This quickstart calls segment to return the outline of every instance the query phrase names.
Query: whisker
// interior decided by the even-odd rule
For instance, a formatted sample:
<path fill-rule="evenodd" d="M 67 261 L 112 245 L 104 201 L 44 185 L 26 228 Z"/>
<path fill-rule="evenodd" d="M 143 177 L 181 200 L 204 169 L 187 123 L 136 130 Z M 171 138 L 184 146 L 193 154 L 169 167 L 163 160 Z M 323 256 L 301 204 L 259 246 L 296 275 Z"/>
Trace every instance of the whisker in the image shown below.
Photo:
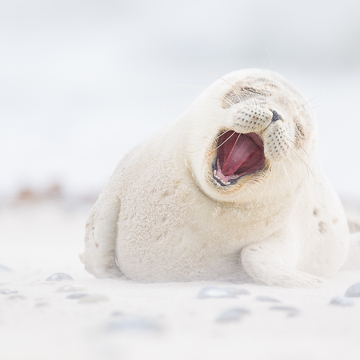
<path fill-rule="evenodd" d="M 228 130 L 223 133 L 222 133 L 215 138 L 214 141 L 215 141 L 221 137 L 223 135 L 224 135 L 230 131 L 233 131 L 229 129 L 230 130 Z"/>
<path fill-rule="evenodd" d="M 239 138 L 241 134 L 239 133 L 237 138 L 229 154 L 229 158 L 230 157 L 234 149 Z"/>
<path fill-rule="evenodd" d="M 302 150 L 307 156 L 309 159 L 309 156 L 307 152 L 303 147 L 292 140 L 285 134 L 287 133 L 284 133 L 285 138 L 290 142 L 298 149 Z"/>
<path fill-rule="evenodd" d="M 315 99 L 320 95 L 322 94 L 322 91 L 320 92 L 312 98 L 300 106 L 304 107 L 307 103 L 308 104 L 309 103 Z"/>
<path fill-rule="evenodd" d="M 294 154 L 299 159 L 303 166 L 307 169 L 308 175 L 309 177 L 310 173 L 314 181 L 315 178 L 314 175 L 311 169 L 307 163 L 301 156 L 301 155 L 289 148 L 289 149 L 293 155 Z M 308 154 L 303 147 L 298 144 L 297 144 L 289 138 L 288 137 L 286 134 L 284 134 L 285 138 L 297 148 L 297 149 L 301 150 L 305 151 L 304 152 L 307 156 L 309 159 L 309 155 Z M 289 159 L 291 160 L 290 157 Z"/>
<path fill-rule="evenodd" d="M 300 112 L 301 115 L 303 112 L 311 110 L 321 106 L 323 105 L 321 104 L 308 108 L 306 108 L 301 111 Z"/>
<path fill-rule="evenodd" d="M 271 57 L 270 53 L 266 47 L 264 46 L 265 49 L 268 55 L 270 64 L 270 71 L 273 72 L 273 66 Z"/>
<path fill-rule="evenodd" d="M 232 132 L 234 133 L 230 135 L 224 142 L 214 149 L 208 154 L 208 156 L 210 155 L 219 148 L 227 142 L 236 132 Z M 223 135 L 222 133 L 221 135 Z"/>
<path fill-rule="evenodd" d="M 259 67 L 261 70 L 263 74 L 264 77 L 265 75 L 264 70 L 260 63 L 255 59 L 252 57 L 250 57 Z"/>

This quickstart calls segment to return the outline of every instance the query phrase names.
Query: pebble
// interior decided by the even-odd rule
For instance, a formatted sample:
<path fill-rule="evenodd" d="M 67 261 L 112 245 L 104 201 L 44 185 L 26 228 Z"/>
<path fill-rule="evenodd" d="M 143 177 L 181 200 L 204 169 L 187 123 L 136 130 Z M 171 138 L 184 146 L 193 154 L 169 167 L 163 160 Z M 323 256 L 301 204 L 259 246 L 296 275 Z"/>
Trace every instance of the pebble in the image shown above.
<path fill-rule="evenodd" d="M 8 272 L 13 271 L 11 269 L 5 266 L 0 264 L 0 271 L 4 271 Z"/>
<path fill-rule="evenodd" d="M 137 318 L 120 318 L 122 319 L 111 320 L 105 327 L 105 332 L 126 331 L 146 332 L 151 331 L 160 331 L 160 326 L 155 323 L 145 319 Z"/>
<path fill-rule="evenodd" d="M 330 304 L 334 305 L 347 306 L 354 306 L 355 304 L 355 302 L 347 297 L 343 296 L 336 296 L 331 299 Z"/>
<path fill-rule="evenodd" d="M 18 293 L 18 291 L 14 289 L 6 288 L 2 288 L 4 289 L 0 289 L 0 294 L 8 295 L 9 294 L 14 294 Z"/>
<path fill-rule="evenodd" d="M 197 297 L 200 299 L 211 298 L 236 298 L 238 294 L 239 295 L 242 295 L 249 294 L 248 290 L 230 287 L 225 288 L 213 287 L 203 287 L 199 292 Z"/>
<path fill-rule="evenodd" d="M 125 315 L 121 312 L 119 311 L 113 311 L 111 314 L 112 317 L 117 317 Z"/>
<path fill-rule="evenodd" d="M 248 290 L 240 288 L 228 287 L 226 287 L 225 290 L 234 295 L 248 295 L 250 294 Z"/>
<path fill-rule="evenodd" d="M 63 285 L 57 288 L 57 292 L 74 292 L 76 291 L 85 289 L 85 287 L 80 285 Z"/>
<path fill-rule="evenodd" d="M 354 284 L 347 289 L 345 293 L 345 296 L 350 297 L 360 297 L 360 282 Z"/>
<path fill-rule="evenodd" d="M 39 302 L 34 305 L 37 307 L 46 307 L 50 305 L 48 302 Z"/>
<path fill-rule="evenodd" d="M 292 307 L 284 306 L 274 306 L 269 309 L 271 310 L 287 312 L 287 316 L 290 317 L 296 316 L 301 312 L 297 309 Z"/>
<path fill-rule="evenodd" d="M 26 297 L 21 295 L 12 295 L 8 297 L 8 299 L 15 300 L 22 300 L 26 299 Z"/>
<path fill-rule="evenodd" d="M 84 297 L 79 300 L 79 303 L 95 303 L 104 301 L 108 301 L 109 299 L 109 298 L 103 295 L 89 295 Z"/>
<path fill-rule="evenodd" d="M 66 280 L 73 281 L 74 279 L 69 275 L 65 273 L 55 273 L 46 279 L 46 281 L 61 281 Z"/>
<path fill-rule="evenodd" d="M 71 294 L 65 297 L 68 299 L 78 299 L 83 298 L 89 296 L 88 294 L 84 293 L 73 293 L 75 294 Z"/>
<path fill-rule="evenodd" d="M 259 295 L 261 296 L 258 296 L 254 299 L 257 301 L 263 302 L 267 302 L 280 303 L 281 301 L 271 297 L 265 296 Z"/>
<path fill-rule="evenodd" d="M 245 315 L 249 315 L 250 313 L 250 311 L 246 309 L 242 308 L 234 308 L 224 311 L 216 320 L 216 322 L 229 322 L 238 321 Z"/>

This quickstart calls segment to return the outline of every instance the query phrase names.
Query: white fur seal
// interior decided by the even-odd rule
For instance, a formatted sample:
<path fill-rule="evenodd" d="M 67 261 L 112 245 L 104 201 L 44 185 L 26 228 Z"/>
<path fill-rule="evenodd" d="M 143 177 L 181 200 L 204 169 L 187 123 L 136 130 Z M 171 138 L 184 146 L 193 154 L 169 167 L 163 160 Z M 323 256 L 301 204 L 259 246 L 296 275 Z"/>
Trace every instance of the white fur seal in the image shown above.
<path fill-rule="evenodd" d="M 314 157 L 317 140 L 317 130 L 314 118 L 303 97 L 280 76 L 270 71 L 251 69 L 234 72 L 215 82 L 200 95 L 189 109 L 174 122 L 137 146 L 122 159 L 91 212 L 86 229 L 86 242 L 83 260 L 87 270 L 99 278 L 123 276 L 137 281 L 148 282 L 211 280 L 242 281 L 248 274 L 255 281 L 269 285 L 288 286 L 317 286 L 328 276 L 337 272 L 344 263 L 348 249 L 349 237 L 347 221 L 340 201 Z"/>

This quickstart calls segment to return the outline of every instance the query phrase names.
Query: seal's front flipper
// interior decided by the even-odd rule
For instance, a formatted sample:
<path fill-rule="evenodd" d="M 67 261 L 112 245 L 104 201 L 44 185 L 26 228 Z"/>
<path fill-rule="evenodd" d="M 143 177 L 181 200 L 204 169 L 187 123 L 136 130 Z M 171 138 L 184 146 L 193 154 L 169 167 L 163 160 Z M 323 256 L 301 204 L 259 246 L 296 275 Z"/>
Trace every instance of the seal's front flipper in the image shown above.
<path fill-rule="evenodd" d="M 117 223 L 120 211 L 120 200 L 113 188 L 108 184 L 91 211 L 91 213 L 86 225 L 85 244 L 85 249 L 84 254 L 80 257 L 85 266 L 86 270 L 98 278 L 116 278 L 124 276 L 117 265 L 115 252 L 117 232 Z"/>
<path fill-rule="evenodd" d="M 296 262 L 297 258 L 293 244 L 279 241 L 280 240 L 269 240 L 258 244 L 254 244 L 246 246 L 241 252 L 241 258 L 242 264 L 245 270 L 255 281 L 271 286 L 294 287 L 318 287 L 325 281 L 321 278 L 296 269 Z"/>

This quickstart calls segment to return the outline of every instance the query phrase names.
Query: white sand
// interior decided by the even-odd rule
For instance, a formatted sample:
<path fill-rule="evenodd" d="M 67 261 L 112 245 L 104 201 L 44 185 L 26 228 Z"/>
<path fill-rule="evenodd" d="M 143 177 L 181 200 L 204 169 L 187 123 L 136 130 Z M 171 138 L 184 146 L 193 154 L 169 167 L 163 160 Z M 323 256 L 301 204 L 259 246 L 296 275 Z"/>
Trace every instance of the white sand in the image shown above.
<path fill-rule="evenodd" d="M 0 359 L 47 359 L 55 360 L 90 359 L 275 359 L 279 360 L 316 359 L 360 359 L 360 298 L 354 299 L 355 305 L 348 307 L 328 305 L 333 296 L 343 294 L 350 285 L 360 281 L 360 272 L 341 272 L 322 289 L 287 289 L 225 283 L 199 283 L 140 284 L 129 281 L 97 280 L 85 271 L 78 258 L 83 246 L 83 229 L 89 208 L 77 208 L 70 210 L 62 203 L 48 202 L 7 207 L 0 210 L 0 264 L 12 268 L 12 272 L 0 271 L 0 289 L 16 289 L 19 293 L 7 295 L 0 294 Z M 248 289 L 251 295 L 242 295 L 237 298 L 209 299 L 197 299 L 199 289 L 210 285 Z M 219 323 L 215 321 L 223 311 L 238 307 L 248 309 L 251 314 L 243 316 L 241 320 L 227 323 Z M 269 310 L 273 306 L 280 304 L 255 301 L 257 295 L 271 296 L 281 301 L 283 306 L 290 306 L 299 310 L 298 315 L 289 317 L 285 311 Z M 102 298 L 88 297 L 81 299 L 66 299 L 70 293 L 56 291 L 65 284 L 82 286 L 83 290 L 77 291 Z M 44 280 L 55 272 L 66 272 L 76 281 L 49 282 Z M 143 323 L 142 329 L 131 329 L 125 324 L 133 324 L 140 319 Z M 111 324 L 117 324 L 118 328 L 111 331 Z"/>

